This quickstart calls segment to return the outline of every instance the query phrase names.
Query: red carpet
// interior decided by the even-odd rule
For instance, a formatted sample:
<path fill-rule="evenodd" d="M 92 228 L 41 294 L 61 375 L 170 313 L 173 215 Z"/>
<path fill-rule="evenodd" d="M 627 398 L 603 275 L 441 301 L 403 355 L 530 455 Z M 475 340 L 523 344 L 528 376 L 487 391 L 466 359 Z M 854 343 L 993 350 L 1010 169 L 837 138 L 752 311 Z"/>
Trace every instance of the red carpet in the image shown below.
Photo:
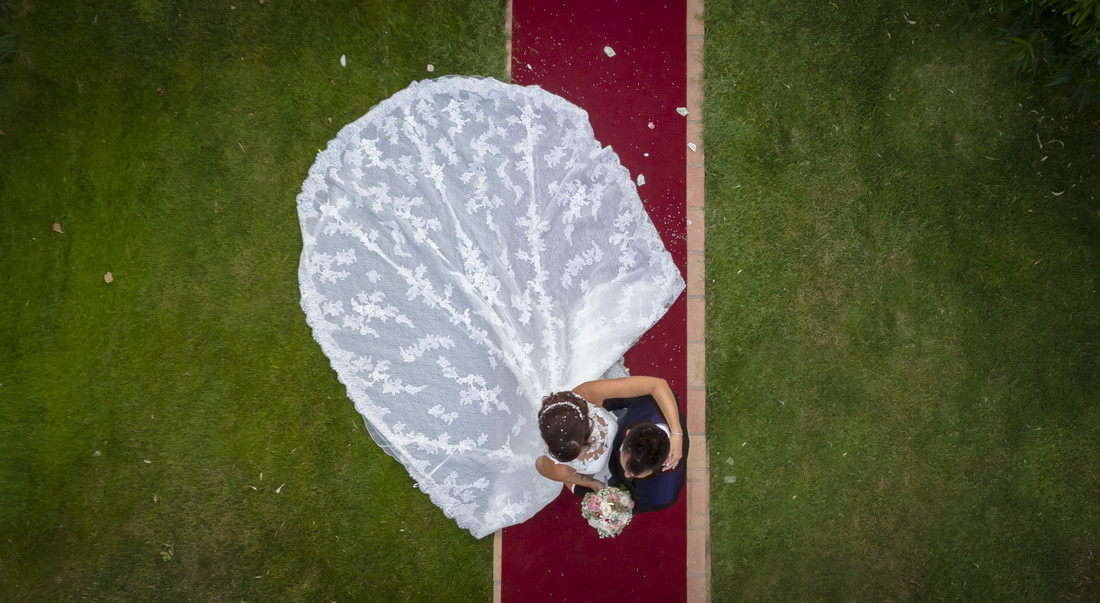
<path fill-rule="evenodd" d="M 538 85 L 573 102 L 588 112 L 597 140 L 612 147 L 633 176 L 645 175 L 639 194 L 682 273 L 686 273 L 685 200 L 686 122 L 675 109 L 686 106 L 686 3 L 681 0 L 513 0 L 513 83 Z M 601 540 L 580 516 L 579 499 L 565 493 L 528 522 L 502 531 L 501 599 L 504 603 L 594 601 L 685 601 L 686 595 L 686 493 L 672 509 L 639 515 L 619 538 Z M 663 319 L 627 354 L 627 365 L 633 374 L 663 376 L 686 403 L 686 299 L 682 296 Z M 603 48 L 610 45 L 616 56 L 608 57 Z"/>

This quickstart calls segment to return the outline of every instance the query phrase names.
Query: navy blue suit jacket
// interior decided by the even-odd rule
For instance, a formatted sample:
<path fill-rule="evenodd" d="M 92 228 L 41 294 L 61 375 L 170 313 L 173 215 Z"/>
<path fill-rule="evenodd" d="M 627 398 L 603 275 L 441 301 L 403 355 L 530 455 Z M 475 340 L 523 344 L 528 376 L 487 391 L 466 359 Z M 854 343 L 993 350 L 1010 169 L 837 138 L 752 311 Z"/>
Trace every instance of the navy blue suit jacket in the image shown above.
<path fill-rule="evenodd" d="M 675 504 L 686 481 L 687 462 L 689 443 L 687 436 L 683 436 L 682 457 L 675 469 L 665 472 L 659 472 L 647 478 L 626 480 L 619 458 L 619 452 L 626 432 L 635 424 L 646 421 L 667 424 L 656 403 L 650 395 L 636 398 L 610 399 L 604 401 L 603 407 L 612 411 L 627 408 L 626 414 L 619 420 L 618 429 L 613 445 L 609 466 L 612 475 L 608 485 L 624 487 L 630 491 L 635 503 L 634 513 L 640 513 L 660 510 Z M 682 427 L 687 425 L 685 414 L 680 413 L 680 423 Z"/>

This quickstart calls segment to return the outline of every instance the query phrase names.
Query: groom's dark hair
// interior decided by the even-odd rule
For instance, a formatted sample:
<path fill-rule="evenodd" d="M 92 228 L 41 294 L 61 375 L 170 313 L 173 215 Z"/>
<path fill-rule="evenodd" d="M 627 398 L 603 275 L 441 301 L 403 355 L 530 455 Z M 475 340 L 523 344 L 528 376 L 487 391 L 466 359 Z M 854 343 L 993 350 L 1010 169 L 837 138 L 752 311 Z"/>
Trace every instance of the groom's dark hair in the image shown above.
<path fill-rule="evenodd" d="M 635 475 L 640 475 L 652 470 L 658 472 L 669 453 L 670 447 L 669 438 L 665 431 L 649 420 L 632 425 L 625 437 L 621 446 L 628 456 L 625 468 Z"/>

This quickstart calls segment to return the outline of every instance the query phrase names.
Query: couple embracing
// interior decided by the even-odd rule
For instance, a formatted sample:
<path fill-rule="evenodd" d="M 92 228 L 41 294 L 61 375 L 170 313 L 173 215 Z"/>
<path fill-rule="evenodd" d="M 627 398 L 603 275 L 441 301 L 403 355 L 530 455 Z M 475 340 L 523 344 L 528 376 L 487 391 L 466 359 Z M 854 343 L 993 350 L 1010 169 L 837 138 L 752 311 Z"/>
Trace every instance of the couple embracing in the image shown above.
<path fill-rule="evenodd" d="M 686 419 L 679 410 L 677 398 L 663 378 L 632 376 L 585 382 L 569 391 L 557 392 L 544 398 L 539 414 L 539 429 L 548 452 L 536 460 L 536 468 L 543 477 L 562 482 L 578 496 L 610 486 L 622 488 L 632 493 L 635 513 L 661 510 L 674 504 L 685 483 L 688 446 L 683 427 Z"/>

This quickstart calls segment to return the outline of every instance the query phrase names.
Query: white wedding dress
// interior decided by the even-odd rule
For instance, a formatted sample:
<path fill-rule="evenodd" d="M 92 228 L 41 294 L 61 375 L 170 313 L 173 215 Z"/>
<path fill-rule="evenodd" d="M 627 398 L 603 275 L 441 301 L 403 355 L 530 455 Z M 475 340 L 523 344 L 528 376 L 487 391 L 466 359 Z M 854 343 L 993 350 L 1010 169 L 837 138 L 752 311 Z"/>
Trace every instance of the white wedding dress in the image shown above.
<path fill-rule="evenodd" d="M 632 180 L 610 148 L 603 148 L 594 138 L 585 111 L 537 87 L 522 87 L 482 78 L 449 77 L 414 83 L 341 130 L 315 161 L 296 201 L 304 240 L 299 272 L 303 309 L 315 336 L 377 443 L 405 466 L 415 483 L 447 515 L 478 538 L 528 518 L 556 497 L 562 485 L 539 476 L 534 460 L 545 451 L 536 422 L 542 396 L 600 377 L 668 308 L 684 288 L 683 281 L 641 203 Z"/>
<path fill-rule="evenodd" d="M 589 420 L 592 425 L 591 437 L 588 450 L 576 459 L 562 464 L 572 468 L 581 474 L 590 476 L 606 484 L 612 475 L 608 463 L 618 426 L 617 419 L 611 412 L 599 406 L 589 405 Z M 546 455 L 553 461 L 547 450 Z"/>

